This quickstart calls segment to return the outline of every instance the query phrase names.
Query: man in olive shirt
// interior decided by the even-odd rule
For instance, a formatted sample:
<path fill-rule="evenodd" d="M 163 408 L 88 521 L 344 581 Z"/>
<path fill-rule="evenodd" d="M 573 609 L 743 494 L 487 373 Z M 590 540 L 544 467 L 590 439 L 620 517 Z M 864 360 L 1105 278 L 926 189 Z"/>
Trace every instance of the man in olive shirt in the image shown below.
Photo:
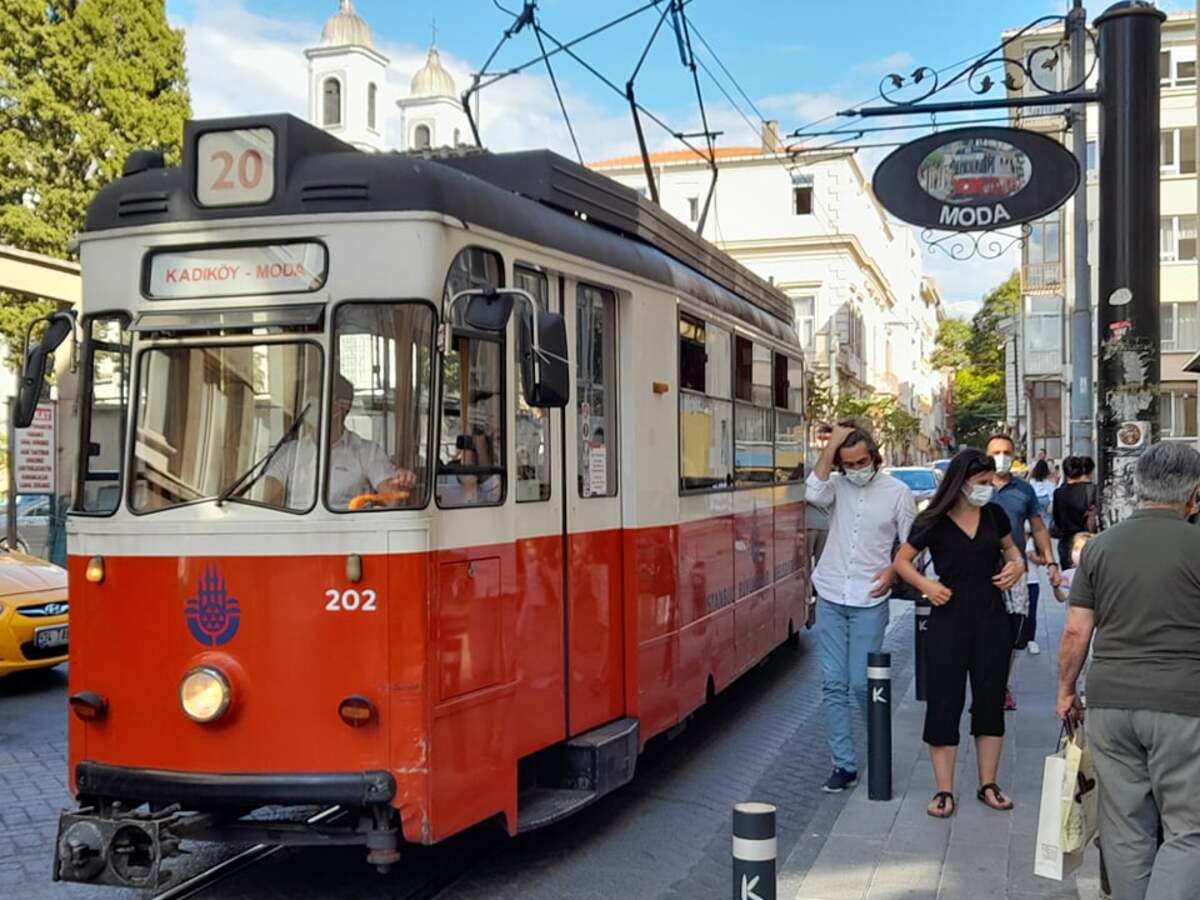
<path fill-rule="evenodd" d="M 1135 482 L 1140 508 L 1131 517 L 1087 543 L 1071 589 L 1067 625 L 1061 641 L 1057 711 L 1060 716 L 1083 717 L 1075 686 L 1094 630 L 1093 663 L 1087 679 L 1087 733 L 1097 770 L 1100 794 L 1100 838 L 1114 897 L 1123 900 L 1191 900 L 1200 895 L 1200 530 L 1185 521 L 1200 505 L 1200 453 L 1181 444 L 1163 443 L 1150 448 L 1136 463 Z M 1165 836 L 1161 848 L 1156 843 L 1160 817 Z"/>

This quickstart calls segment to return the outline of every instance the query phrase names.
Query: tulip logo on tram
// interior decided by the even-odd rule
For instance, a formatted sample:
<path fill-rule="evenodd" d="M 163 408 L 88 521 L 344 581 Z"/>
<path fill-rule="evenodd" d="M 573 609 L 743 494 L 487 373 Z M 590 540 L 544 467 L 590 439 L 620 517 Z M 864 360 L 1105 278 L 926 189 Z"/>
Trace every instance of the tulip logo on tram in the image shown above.
<path fill-rule="evenodd" d="M 85 301 L 75 316 L 57 312 L 33 332 L 16 420 L 32 414 L 55 346 L 79 342 L 82 456 L 67 533 L 71 607 L 69 780 L 80 807 L 61 816 L 54 878 L 147 889 L 167 881 L 181 839 L 254 843 L 256 807 L 339 810 L 272 831 L 271 841 L 361 843 L 370 863 L 386 870 L 410 844 L 431 844 L 487 821 L 513 834 L 552 823 L 630 781 L 645 742 L 677 725 L 811 620 L 804 518 L 804 368 L 788 298 L 626 188 L 548 152 L 416 155 L 363 153 L 288 115 L 189 122 L 177 168 L 151 150 L 132 153 L 120 178 L 95 196 L 78 240 Z"/>

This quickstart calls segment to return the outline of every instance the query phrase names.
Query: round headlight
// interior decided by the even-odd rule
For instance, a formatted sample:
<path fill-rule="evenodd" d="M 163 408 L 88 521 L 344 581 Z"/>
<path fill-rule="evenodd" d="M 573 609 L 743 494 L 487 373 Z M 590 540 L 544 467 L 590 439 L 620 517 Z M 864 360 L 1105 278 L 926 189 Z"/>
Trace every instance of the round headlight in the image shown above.
<path fill-rule="evenodd" d="M 212 722 L 220 718 L 227 710 L 231 701 L 231 693 L 229 683 L 223 674 L 214 668 L 206 666 L 191 670 L 184 678 L 180 687 L 180 700 L 182 708 L 186 715 L 194 721 L 204 723 Z"/>

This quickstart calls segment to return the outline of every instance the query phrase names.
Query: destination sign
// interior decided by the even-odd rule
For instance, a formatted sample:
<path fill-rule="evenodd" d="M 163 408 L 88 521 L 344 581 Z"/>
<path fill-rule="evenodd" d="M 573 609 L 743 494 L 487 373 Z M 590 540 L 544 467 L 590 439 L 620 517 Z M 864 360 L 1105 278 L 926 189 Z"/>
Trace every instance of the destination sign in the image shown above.
<path fill-rule="evenodd" d="M 1077 189 L 1081 174 L 1074 156 L 1059 142 L 1040 134 L 1022 129 L 980 127 L 951 130 L 930 135 L 901 146 L 882 161 L 873 178 L 874 193 L 885 208 L 907 223 L 927 228 L 950 231 L 990 230 L 1037 220 L 1061 206 Z"/>
<path fill-rule="evenodd" d="M 144 290 L 147 297 L 159 299 L 205 298 L 317 291 L 325 284 L 328 264 L 326 247 L 318 242 L 297 242 L 282 244 L 158 251 L 151 253 Z"/>

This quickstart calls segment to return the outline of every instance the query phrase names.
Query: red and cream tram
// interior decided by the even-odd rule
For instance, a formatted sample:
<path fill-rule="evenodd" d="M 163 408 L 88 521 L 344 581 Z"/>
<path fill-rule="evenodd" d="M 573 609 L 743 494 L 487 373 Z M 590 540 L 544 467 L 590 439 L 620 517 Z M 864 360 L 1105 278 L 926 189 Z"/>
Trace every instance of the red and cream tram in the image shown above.
<path fill-rule="evenodd" d="M 70 783 L 81 807 L 61 818 L 54 877 L 145 888 L 160 883 L 181 839 L 258 840 L 252 809 L 342 806 L 349 814 L 327 823 L 271 824 L 271 842 L 364 844 L 374 865 L 395 863 L 405 843 L 431 844 L 488 819 L 515 833 L 554 821 L 629 781 L 646 740 L 675 726 L 807 623 L 809 604 L 803 496 L 803 369 L 787 298 L 625 188 L 547 152 L 420 157 L 359 152 L 290 116 L 188 123 L 181 167 L 140 151 L 91 205 L 79 244 L 85 301 L 75 324 L 58 314 L 27 351 L 22 411 L 35 401 L 47 352 L 66 337 L 80 344 L 83 457 L 70 524 Z"/>

